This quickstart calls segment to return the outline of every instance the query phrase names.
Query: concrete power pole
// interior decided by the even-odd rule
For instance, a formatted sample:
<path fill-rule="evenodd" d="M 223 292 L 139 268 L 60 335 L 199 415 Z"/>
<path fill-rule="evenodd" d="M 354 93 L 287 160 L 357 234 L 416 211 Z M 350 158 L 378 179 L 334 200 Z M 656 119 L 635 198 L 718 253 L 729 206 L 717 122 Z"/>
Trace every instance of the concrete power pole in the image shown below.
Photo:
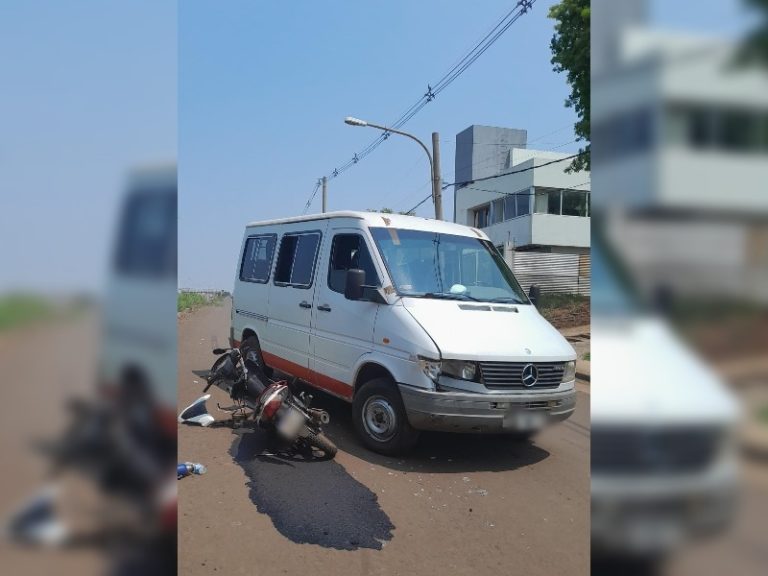
<path fill-rule="evenodd" d="M 325 213 L 327 210 L 327 178 L 325 175 L 322 179 L 322 213 Z"/>
<path fill-rule="evenodd" d="M 433 173 L 432 177 L 433 183 L 433 198 L 435 210 L 435 218 L 438 220 L 443 220 L 442 199 L 442 185 L 440 165 L 439 133 L 433 131 L 432 135 L 433 161 L 432 165 Z"/>

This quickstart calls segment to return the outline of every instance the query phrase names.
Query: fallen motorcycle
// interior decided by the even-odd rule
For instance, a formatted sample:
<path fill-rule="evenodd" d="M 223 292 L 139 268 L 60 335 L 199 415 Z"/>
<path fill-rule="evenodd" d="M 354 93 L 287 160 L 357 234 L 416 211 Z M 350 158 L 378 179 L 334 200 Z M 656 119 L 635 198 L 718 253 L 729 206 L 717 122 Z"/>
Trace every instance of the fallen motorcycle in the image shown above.
<path fill-rule="evenodd" d="M 276 381 L 266 376 L 263 359 L 258 345 L 249 346 L 245 342 L 242 348 L 215 348 L 212 353 L 219 356 L 210 369 L 204 393 L 214 385 L 228 393 L 235 405 L 218 408 L 232 414 L 234 420 L 247 421 L 251 419 L 257 426 L 273 431 L 295 451 L 305 453 L 319 451 L 328 459 L 335 457 L 337 448 L 323 432 L 321 427 L 330 421 L 327 411 L 310 407 L 312 397 L 303 393 L 295 396 L 286 381 Z"/>

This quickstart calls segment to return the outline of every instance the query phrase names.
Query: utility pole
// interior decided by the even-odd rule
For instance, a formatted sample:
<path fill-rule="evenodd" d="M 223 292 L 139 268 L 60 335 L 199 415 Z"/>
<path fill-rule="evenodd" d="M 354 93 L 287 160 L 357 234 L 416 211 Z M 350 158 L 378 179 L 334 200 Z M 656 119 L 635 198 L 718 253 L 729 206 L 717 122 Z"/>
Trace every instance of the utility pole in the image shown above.
<path fill-rule="evenodd" d="M 327 177 L 323 175 L 322 180 L 322 213 L 325 213 L 327 210 Z"/>
<path fill-rule="evenodd" d="M 432 167 L 433 173 L 432 177 L 433 183 L 433 198 L 435 210 L 435 218 L 438 220 L 443 220 L 442 199 L 442 185 L 440 163 L 439 132 L 432 132 Z"/>

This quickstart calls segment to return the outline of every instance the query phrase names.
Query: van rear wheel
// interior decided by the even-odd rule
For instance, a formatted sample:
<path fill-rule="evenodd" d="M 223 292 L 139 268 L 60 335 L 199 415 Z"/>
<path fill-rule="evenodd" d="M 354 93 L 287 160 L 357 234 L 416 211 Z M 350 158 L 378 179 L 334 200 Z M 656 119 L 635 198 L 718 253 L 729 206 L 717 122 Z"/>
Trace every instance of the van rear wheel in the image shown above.
<path fill-rule="evenodd" d="M 395 384 L 389 378 L 378 378 L 365 383 L 353 399 L 353 419 L 356 430 L 366 447 L 376 452 L 389 455 L 401 454 L 412 448 L 418 438 L 419 433 L 410 425 L 400 393 Z"/>
<path fill-rule="evenodd" d="M 256 350 L 263 366 L 263 373 L 269 378 L 273 377 L 274 370 L 266 364 L 263 355 L 258 337 L 254 335 L 249 335 L 240 345 L 240 350 L 245 354 L 249 350 Z"/>

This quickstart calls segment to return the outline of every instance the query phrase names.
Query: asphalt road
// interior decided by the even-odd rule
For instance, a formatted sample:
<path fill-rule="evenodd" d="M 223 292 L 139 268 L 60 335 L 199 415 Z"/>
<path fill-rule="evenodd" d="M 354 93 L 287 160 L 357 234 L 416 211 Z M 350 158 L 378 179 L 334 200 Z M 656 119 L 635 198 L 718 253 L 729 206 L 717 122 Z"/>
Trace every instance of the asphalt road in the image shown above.
<path fill-rule="evenodd" d="M 589 569 L 589 386 L 578 382 L 578 408 L 574 417 L 545 431 L 532 442 L 515 442 L 504 436 L 424 434 L 412 455 L 391 459 L 365 450 L 354 435 L 349 405 L 318 392 L 314 403 L 329 410 L 332 420 L 327 432 L 340 449 L 335 461 L 308 462 L 272 457 L 262 433 L 238 434 L 224 424 L 228 415 L 216 411 L 216 403 L 229 404 L 224 392 L 214 388 L 209 408 L 223 425 L 207 428 L 179 426 L 179 459 L 205 463 L 208 473 L 179 481 L 179 572 L 186 574 L 260 575 L 313 573 L 322 574 L 587 574 Z M 179 409 L 199 397 L 205 381 L 195 373 L 210 368 L 213 346 L 226 344 L 230 309 L 228 305 L 198 309 L 179 318 Z"/>

